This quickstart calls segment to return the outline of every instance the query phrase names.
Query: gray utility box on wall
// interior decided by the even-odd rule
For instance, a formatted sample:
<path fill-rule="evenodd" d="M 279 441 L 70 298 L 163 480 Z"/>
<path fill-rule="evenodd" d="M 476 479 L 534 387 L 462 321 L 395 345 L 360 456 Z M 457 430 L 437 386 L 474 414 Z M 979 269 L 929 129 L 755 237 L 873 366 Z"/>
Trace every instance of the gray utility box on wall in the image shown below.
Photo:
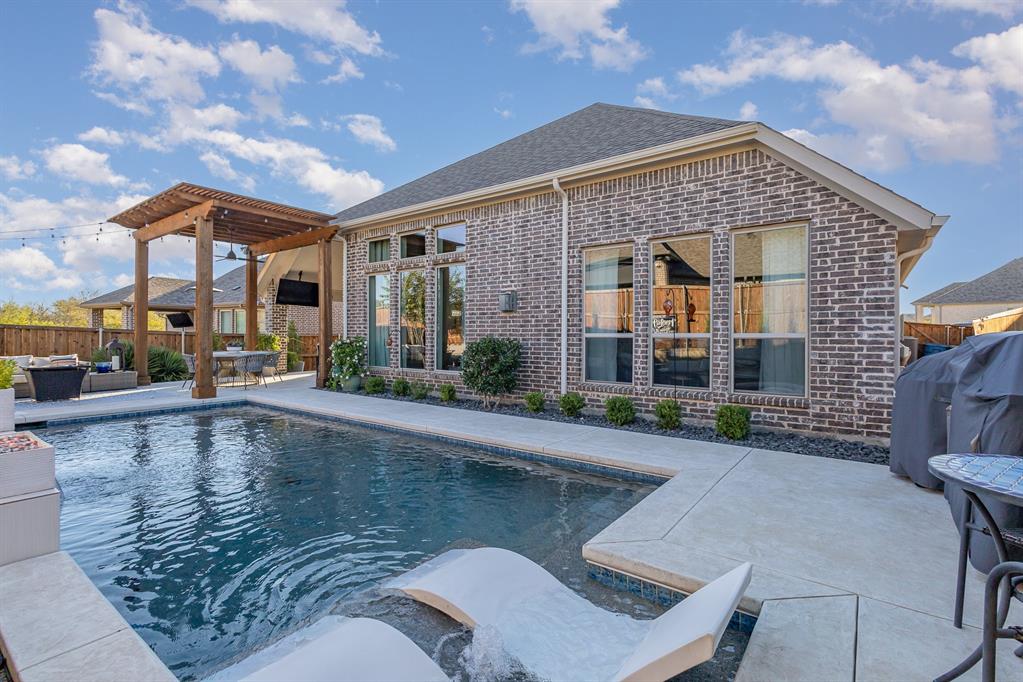
<path fill-rule="evenodd" d="M 517 293 L 514 291 L 507 291 L 499 293 L 499 308 L 500 312 L 513 312 L 516 310 L 517 300 Z"/>

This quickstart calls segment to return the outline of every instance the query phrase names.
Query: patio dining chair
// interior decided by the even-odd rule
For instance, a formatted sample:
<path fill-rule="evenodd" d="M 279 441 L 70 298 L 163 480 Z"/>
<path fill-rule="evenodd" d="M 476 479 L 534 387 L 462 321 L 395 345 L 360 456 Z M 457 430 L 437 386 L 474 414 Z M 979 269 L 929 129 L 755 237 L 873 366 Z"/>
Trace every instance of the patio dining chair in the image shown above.
<path fill-rule="evenodd" d="M 182 385 L 183 388 L 190 383 L 194 384 L 195 372 L 195 356 L 190 354 L 182 354 L 186 366 L 187 376 Z"/>
<path fill-rule="evenodd" d="M 271 375 L 277 378 L 278 381 L 282 381 L 278 366 L 281 351 L 273 351 L 271 352 L 267 352 L 264 357 L 264 368 L 271 370 Z M 266 383 L 264 373 L 264 384 Z"/>
<path fill-rule="evenodd" d="M 241 360 L 239 370 L 241 372 L 243 381 L 243 388 L 247 389 L 248 382 L 245 376 L 251 374 L 255 378 L 255 382 L 257 386 L 262 378 L 265 386 L 265 377 L 263 377 L 263 368 L 266 362 L 265 353 L 252 353 L 247 355 Z"/>

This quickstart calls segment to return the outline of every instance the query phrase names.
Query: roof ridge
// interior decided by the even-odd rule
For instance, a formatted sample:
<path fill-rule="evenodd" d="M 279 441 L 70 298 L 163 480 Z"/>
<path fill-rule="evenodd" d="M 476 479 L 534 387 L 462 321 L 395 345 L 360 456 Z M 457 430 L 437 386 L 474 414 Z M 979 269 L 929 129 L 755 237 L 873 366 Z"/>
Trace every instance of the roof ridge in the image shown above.
<path fill-rule="evenodd" d="M 597 102 L 585 108 L 588 109 L 595 106 L 601 106 L 642 113 L 656 115 L 673 118 L 680 118 L 688 120 L 725 123 L 733 124 L 752 123 L 756 121 L 746 121 L 734 119 L 728 119 L 676 112 L 650 108 L 616 104 L 603 102 Z"/>

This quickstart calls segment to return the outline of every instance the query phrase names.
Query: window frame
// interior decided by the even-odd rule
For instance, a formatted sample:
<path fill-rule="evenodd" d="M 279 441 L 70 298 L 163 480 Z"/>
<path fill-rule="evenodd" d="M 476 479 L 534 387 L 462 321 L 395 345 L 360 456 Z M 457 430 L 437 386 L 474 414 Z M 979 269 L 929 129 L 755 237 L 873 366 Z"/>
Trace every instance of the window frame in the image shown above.
<path fill-rule="evenodd" d="M 436 256 L 448 256 L 452 254 L 465 254 L 467 249 L 468 235 L 467 223 L 463 221 L 434 226 L 433 230 L 434 234 L 434 251 Z M 452 251 L 441 251 L 440 246 L 442 241 L 440 234 L 442 230 L 462 226 L 466 238 L 460 249 Z"/>
<path fill-rule="evenodd" d="M 387 262 L 391 260 L 390 247 L 390 237 L 384 237 L 367 240 L 367 263 L 371 264 Z M 375 261 L 372 257 L 372 245 L 383 242 L 386 243 L 386 257 Z"/>
<path fill-rule="evenodd" d="M 466 297 L 468 292 L 467 266 L 465 262 L 458 261 L 435 266 L 434 271 L 434 315 L 433 334 L 434 356 L 433 371 L 453 375 L 461 375 L 461 368 L 457 370 L 444 369 L 439 366 L 443 359 L 440 347 L 441 317 L 440 294 L 441 289 L 440 284 L 441 270 L 456 267 L 462 267 L 465 279 L 464 286 Z M 466 333 L 465 329 L 466 319 L 465 301 L 463 299 L 462 324 L 462 334 L 464 339 Z"/>
<path fill-rule="evenodd" d="M 429 250 L 427 247 L 427 229 L 421 229 L 419 230 L 413 230 L 402 233 L 398 235 L 399 241 L 399 260 L 408 260 L 416 258 L 420 258 L 429 255 Z M 410 256 L 405 255 L 405 239 L 414 235 L 422 235 L 423 239 L 423 253 L 421 254 Z"/>
<path fill-rule="evenodd" d="M 632 241 L 621 241 L 610 243 L 589 245 L 581 249 L 581 271 L 580 275 L 581 295 L 581 315 L 580 320 L 581 342 L 581 358 L 580 377 L 582 384 L 616 386 L 635 386 L 636 382 L 635 362 L 636 356 L 636 323 L 635 314 L 636 292 L 636 243 Z M 604 332 L 586 332 L 586 258 L 588 253 L 622 248 L 627 246 L 631 248 L 633 260 L 632 315 L 633 332 L 627 334 Z M 586 343 L 587 338 L 632 338 L 632 382 L 607 381 L 588 379 L 586 375 L 587 362 Z"/>
<path fill-rule="evenodd" d="M 417 372 L 429 371 L 426 355 L 427 345 L 427 297 L 424 289 L 423 312 L 423 332 L 424 336 L 423 351 L 423 367 L 408 367 L 403 365 L 402 354 L 402 324 L 405 299 L 403 277 L 413 273 L 422 273 L 424 288 L 427 282 L 426 274 L 427 268 L 423 267 L 418 268 L 414 267 L 398 271 L 398 322 L 397 326 L 398 340 L 398 368 L 401 370 Z M 434 320 L 434 328 L 436 325 L 436 320 Z"/>
<path fill-rule="evenodd" d="M 369 274 L 367 278 L 367 326 L 366 330 L 367 350 L 367 367 L 385 369 L 391 367 L 390 346 L 387 342 L 391 337 L 392 331 L 390 321 L 390 313 L 393 302 L 391 298 L 391 276 L 389 272 Z M 371 329 L 375 328 L 375 316 L 376 306 L 373 297 L 375 290 L 369 283 L 376 278 L 386 279 L 388 286 L 388 318 L 387 333 L 384 341 L 386 364 L 380 365 L 372 364 L 369 346 L 372 342 L 371 337 Z"/>
<path fill-rule="evenodd" d="M 810 321 L 810 284 L 812 279 L 810 225 L 808 221 L 797 221 L 784 223 L 736 228 L 729 231 L 729 271 L 728 275 L 729 299 L 728 322 L 729 364 L 729 379 L 728 388 L 730 394 L 790 398 L 808 398 L 810 387 L 811 326 Z M 805 313 L 806 331 L 802 333 L 752 333 L 736 334 L 734 327 L 735 287 L 735 237 L 742 234 L 792 228 L 797 227 L 804 229 L 805 285 Z M 734 384 L 735 356 L 735 341 L 745 339 L 771 339 L 774 338 L 804 339 L 804 390 L 802 394 L 788 394 L 760 391 L 736 390 Z"/>
<path fill-rule="evenodd" d="M 649 312 L 648 329 L 648 386 L 652 388 L 676 388 L 688 391 L 711 392 L 714 387 L 713 367 L 714 353 L 713 333 L 714 323 L 714 278 L 716 271 L 713 259 L 713 232 L 698 232 L 672 236 L 650 237 L 648 245 L 649 254 L 648 271 L 648 308 Z M 659 334 L 654 332 L 652 326 L 655 307 L 653 275 L 654 256 L 653 247 L 656 242 L 669 242 L 696 239 L 707 239 L 709 246 L 710 279 L 708 304 L 709 308 L 710 331 L 706 333 L 695 333 Z M 680 339 L 690 338 L 704 338 L 708 340 L 708 348 L 710 368 L 708 375 L 708 383 L 707 387 L 693 386 L 678 386 L 655 383 L 654 376 L 654 348 L 656 339 L 672 339 L 676 337 Z"/>

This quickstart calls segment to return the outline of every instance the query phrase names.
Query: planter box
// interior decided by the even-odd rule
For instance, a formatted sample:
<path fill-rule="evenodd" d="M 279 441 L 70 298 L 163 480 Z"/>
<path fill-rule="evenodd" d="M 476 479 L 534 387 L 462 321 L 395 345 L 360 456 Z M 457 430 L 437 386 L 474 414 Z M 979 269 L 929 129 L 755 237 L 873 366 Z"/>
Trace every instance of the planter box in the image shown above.
<path fill-rule="evenodd" d="M 25 495 L 0 499 L 0 566 L 57 551 L 59 547 L 59 529 L 60 493 L 55 487 Z"/>
<path fill-rule="evenodd" d="M 0 389 L 0 432 L 13 431 L 14 427 L 14 412 L 15 388 L 9 388 L 7 389 Z"/>
<path fill-rule="evenodd" d="M 9 497 L 35 493 L 55 488 L 54 448 L 29 432 L 8 432 L 0 434 L 0 502 Z M 0 539 L 4 535 L 0 531 Z"/>
<path fill-rule="evenodd" d="M 137 371 L 118 371 L 120 372 L 98 373 L 89 373 L 83 385 L 83 392 L 92 392 L 118 390 L 133 388 L 137 386 Z"/>

